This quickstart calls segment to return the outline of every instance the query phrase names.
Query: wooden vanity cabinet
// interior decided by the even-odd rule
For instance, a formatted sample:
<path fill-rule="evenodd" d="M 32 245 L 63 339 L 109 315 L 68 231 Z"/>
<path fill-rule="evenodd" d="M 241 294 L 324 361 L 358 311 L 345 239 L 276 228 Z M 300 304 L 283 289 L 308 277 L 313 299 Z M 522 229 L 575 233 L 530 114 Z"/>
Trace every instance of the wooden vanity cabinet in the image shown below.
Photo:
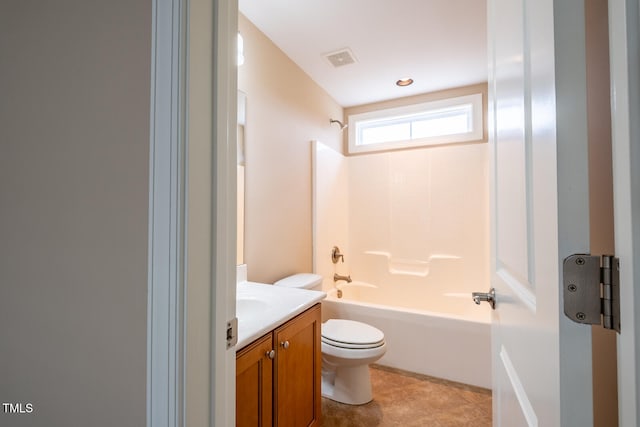
<path fill-rule="evenodd" d="M 236 401 L 236 425 L 243 427 L 269 426 L 286 427 L 308 427 L 320 425 L 321 403 L 321 347 L 320 334 L 321 330 L 320 303 L 316 305 L 262 337 L 238 352 L 237 357 Z M 268 358 L 271 353 L 275 359 Z M 266 395 L 270 393 L 270 400 Z M 268 372 L 270 365 L 272 370 Z"/>
<path fill-rule="evenodd" d="M 260 338 L 238 352 L 236 358 L 236 426 L 248 427 L 263 426 L 272 426 L 273 412 L 272 406 L 273 392 L 273 356 L 273 339 L 271 333 Z"/>
<path fill-rule="evenodd" d="M 321 330 L 320 305 L 316 305 L 274 331 L 275 342 L 278 346 L 276 358 L 275 375 L 275 397 L 274 402 L 276 426 L 281 427 L 302 427 L 319 425 L 321 406 Z"/>

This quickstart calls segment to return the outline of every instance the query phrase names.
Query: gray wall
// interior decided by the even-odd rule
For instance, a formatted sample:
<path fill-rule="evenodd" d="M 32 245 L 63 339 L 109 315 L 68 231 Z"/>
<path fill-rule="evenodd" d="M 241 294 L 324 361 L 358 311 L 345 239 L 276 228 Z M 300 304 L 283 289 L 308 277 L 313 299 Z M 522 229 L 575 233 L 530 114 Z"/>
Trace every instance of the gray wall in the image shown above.
<path fill-rule="evenodd" d="M 0 403 L 32 403 L 32 414 L 7 415 L 0 406 L 0 426 L 144 426 L 146 409 L 146 344 L 148 181 L 151 1 L 127 0 L 1 0 L 0 5 Z"/>

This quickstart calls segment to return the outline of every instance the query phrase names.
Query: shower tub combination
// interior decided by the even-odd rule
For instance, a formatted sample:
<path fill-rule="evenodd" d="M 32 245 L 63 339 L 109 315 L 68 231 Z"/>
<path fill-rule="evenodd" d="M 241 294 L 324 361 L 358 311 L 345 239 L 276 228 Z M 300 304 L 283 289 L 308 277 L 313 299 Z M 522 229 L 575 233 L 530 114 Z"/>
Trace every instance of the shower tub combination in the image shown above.
<path fill-rule="evenodd" d="M 378 364 L 486 388 L 491 388 L 491 307 L 487 304 L 475 305 L 470 295 L 474 291 L 483 291 L 489 287 L 489 189 L 487 173 L 488 149 L 486 144 L 472 144 L 404 150 L 353 156 L 345 156 L 315 140 L 312 145 L 314 272 L 323 276 L 323 289 L 329 293 L 323 303 L 323 317 L 356 320 L 372 325 L 384 332 L 388 351 Z M 339 262 L 332 258 L 331 249 L 337 245 L 345 255 Z M 350 276 L 355 281 L 333 280 L 335 273 Z M 342 292 L 342 298 L 337 298 L 336 285 Z"/>
<path fill-rule="evenodd" d="M 369 324 L 384 332 L 388 350 L 378 364 L 485 388 L 491 388 L 491 324 L 490 309 L 488 305 L 476 306 L 468 293 L 432 293 L 413 298 L 405 289 L 401 294 L 368 283 L 355 281 L 329 290 L 327 297 L 322 303 L 323 319 L 336 318 L 355 320 Z M 338 288 L 342 296 L 338 298 Z"/>

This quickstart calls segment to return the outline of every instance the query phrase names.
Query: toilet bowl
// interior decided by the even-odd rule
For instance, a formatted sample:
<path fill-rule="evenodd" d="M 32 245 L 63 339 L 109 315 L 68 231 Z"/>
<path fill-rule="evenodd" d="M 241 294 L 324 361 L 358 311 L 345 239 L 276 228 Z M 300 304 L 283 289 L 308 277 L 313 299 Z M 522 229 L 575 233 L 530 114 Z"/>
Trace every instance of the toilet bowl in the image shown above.
<path fill-rule="evenodd" d="M 386 345 L 383 332 L 372 326 L 364 323 L 351 320 L 339 319 L 329 319 L 322 324 L 321 331 L 322 373 L 322 396 L 338 402 L 355 405 L 365 404 L 372 400 L 372 393 L 369 369 L 369 364 L 374 362 L 381 358 L 386 352 Z M 322 277 L 315 274 L 304 273 L 287 277 L 274 283 L 273 285 L 306 289 L 321 290 Z"/>
<path fill-rule="evenodd" d="M 369 365 L 382 357 L 386 351 L 386 344 L 384 340 L 384 334 L 376 328 L 367 324 L 351 320 L 337 319 L 330 319 L 322 324 L 321 344 L 322 358 L 322 395 L 335 401 L 355 405 L 365 404 L 372 400 L 372 390 L 370 378 Z"/>

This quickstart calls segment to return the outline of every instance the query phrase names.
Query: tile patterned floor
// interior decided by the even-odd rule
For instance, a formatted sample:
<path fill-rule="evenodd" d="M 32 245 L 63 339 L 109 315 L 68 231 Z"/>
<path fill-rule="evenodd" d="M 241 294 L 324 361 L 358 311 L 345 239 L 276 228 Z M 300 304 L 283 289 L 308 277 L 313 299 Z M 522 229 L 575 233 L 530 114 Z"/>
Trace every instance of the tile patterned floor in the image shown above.
<path fill-rule="evenodd" d="M 461 426 L 490 427 L 492 423 L 491 410 L 491 394 L 489 390 L 380 366 L 372 365 L 371 373 L 374 400 L 366 405 L 357 406 L 345 405 L 322 398 L 323 427 L 389 427 L 393 426 L 410 427 L 456 427 Z"/>

